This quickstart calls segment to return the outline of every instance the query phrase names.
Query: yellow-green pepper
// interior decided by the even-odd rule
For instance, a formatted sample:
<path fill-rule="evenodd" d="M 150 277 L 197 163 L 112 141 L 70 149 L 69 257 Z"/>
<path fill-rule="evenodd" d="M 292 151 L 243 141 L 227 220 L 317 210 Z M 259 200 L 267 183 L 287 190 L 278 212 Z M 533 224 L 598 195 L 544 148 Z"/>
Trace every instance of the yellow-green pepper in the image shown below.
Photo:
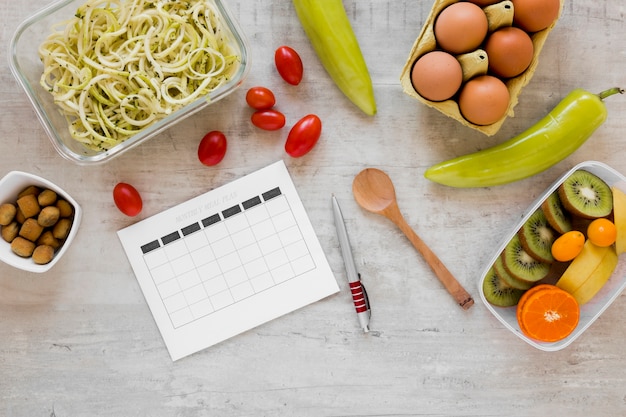
<path fill-rule="evenodd" d="M 356 37 L 353 31 L 341 0 L 293 0 L 294 7 L 302 26 L 322 64 L 339 89 L 356 105 L 364 112 L 369 115 L 374 115 L 376 111 L 376 106 L 371 78 Z"/>
<path fill-rule="evenodd" d="M 424 174 L 427 179 L 444 185 L 463 188 L 496 186 L 509 183 L 529 177 L 545 170 L 562 160 L 579 148 L 606 119 L 607 111 L 602 99 L 611 95 L 624 92 L 619 88 L 612 88 L 599 94 L 590 93 L 582 89 L 574 89 L 552 110 L 536 124 L 524 132 L 498 145 L 473 153 L 442 162 L 427 169 Z"/>

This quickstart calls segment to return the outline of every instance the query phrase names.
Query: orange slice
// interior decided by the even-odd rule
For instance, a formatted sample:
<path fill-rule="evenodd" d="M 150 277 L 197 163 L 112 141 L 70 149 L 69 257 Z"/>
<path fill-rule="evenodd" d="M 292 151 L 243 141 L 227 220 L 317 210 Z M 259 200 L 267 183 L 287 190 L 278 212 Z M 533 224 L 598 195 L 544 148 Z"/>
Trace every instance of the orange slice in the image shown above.
<path fill-rule="evenodd" d="M 518 304 L 516 314 L 521 331 L 527 336 L 538 341 L 549 342 L 556 342 L 569 336 L 578 324 L 580 315 L 579 304 L 571 294 L 553 285 L 545 284 L 540 284 L 528 290 L 521 298 Z"/>

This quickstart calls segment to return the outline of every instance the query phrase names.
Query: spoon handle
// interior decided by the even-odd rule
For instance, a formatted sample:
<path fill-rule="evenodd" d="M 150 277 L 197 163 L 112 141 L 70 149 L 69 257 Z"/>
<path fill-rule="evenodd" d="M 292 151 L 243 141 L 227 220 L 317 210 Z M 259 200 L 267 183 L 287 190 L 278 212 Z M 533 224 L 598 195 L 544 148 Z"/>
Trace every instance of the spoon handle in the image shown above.
<path fill-rule="evenodd" d="M 447 290 L 454 298 L 461 307 L 465 310 L 469 309 L 475 302 L 470 294 L 465 290 L 452 274 L 436 255 L 421 239 L 407 223 L 401 215 L 395 215 L 392 219 L 403 232 L 413 245 L 421 254 L 441 282 Z"/>

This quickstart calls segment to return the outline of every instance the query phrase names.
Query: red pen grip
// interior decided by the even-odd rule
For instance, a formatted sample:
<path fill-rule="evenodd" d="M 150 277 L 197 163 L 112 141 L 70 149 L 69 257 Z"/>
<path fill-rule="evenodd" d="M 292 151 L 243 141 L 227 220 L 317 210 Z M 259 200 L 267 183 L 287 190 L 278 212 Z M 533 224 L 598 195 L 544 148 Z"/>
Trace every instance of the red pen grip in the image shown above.
<path fill-rule="evenodd" d="M 355 307 L 357 313 L 366 312 L 368 309 L 365 292 L 362 285 L 360 281 L 350 282 L 349 284 L 352 295 L 353 300 Z"/>

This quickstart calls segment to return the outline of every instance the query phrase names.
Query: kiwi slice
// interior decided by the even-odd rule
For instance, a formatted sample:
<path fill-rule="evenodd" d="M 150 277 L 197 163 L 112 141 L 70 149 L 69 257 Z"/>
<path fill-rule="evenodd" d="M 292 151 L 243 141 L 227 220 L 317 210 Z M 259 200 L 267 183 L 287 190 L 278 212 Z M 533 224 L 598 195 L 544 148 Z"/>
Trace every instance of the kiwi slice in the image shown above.
<path fill-rule="evenodd" d="M 596 218 L 608 216 L 612 211 L 613 206 L 611 189 L 601 178 L 585 170 L 577 170 L 570 175 L 558 188 L 559 197 L 565 209 L 574 215 L 586 218 Z"/>
<path fill-rule="evenodd" d="M 560 235 L 572 230 L 571 216 L 564 208 L 557 191 L 552 192 L 542 204 L 541 207 L 548 222 Z"/>
<path fill-rule="evenodd" d="M 507 286 L 518 289 L 522 290 L 526 290 L 530 288 L 533 284 L 528 282 L 522 281 L 514 277 L 506 270 L 504 266 L 502 257 L 499 256 L 493 264 L 493 268 L 495 272 L 498 276 Z"/>
<path fill-rule="evenodd" d="M 524 223 L 518 232 L 521 245 L 528 254 L 537 260 L 543 262 L 550 263 L 554 261 L 551 251 L 552 244 L 557 237 L 557 233 L 550 225 L 542 209 L 538 208 Z"/>
<path fill-rule="evenodd" d="M 489 270 L 483 281 L 483 292 L 486 300 L 492 305 L 500 307 L 510 307 L 516 305 L 525 291 L 508 286 L 503 280 L 501 280 L 492 267 Z"/>
<path fill-rule="evenodd" d="M 501 255 L 505 269 L 510 274 L 517 279 L 527 282 L 534 283 L 546 277 L 550 270 L 550 264 L 539 261 L 528 254 L 524 249 L 519 238 L 519 234 L 515 234 L 506 246 Z"/>

